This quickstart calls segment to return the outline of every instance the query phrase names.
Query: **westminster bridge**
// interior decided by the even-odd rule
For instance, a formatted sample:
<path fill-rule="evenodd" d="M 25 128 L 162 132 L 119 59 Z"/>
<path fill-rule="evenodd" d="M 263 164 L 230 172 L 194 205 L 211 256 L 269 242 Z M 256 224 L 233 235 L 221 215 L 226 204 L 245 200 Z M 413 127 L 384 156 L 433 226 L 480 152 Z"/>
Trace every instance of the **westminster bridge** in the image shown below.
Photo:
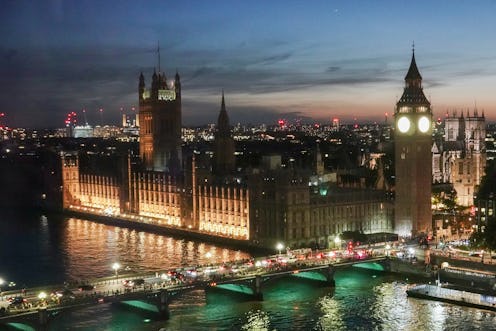
<path fill-rule="evenodd" d="M 281 255 L 276 256 L 202 266 L 196 266 L 166 271 L 162 273 L 147 274 L 119 275 L 91 280 L 83 283 L 25 289 L 18 291 L 3 292 L 1 298 L 12 301 L 8 307 L 0 309 L 0 325 L 13 326 L 26 325 L 38 330 L 47 329 L 50 320 L 66 310 L 72 310 L 107 303 L 123 303 L 137 308 L 157 312 L 164 320 L 170 317 L 169 303 L 174 300 L 180 300 L 181 294 L 194 290 L 214 291 L 243 297 L 247 300 L 263 300 L 263 289 L 266 284 L 283 277 L 291 277 L 297 280 L 307 280 L 323 286 L 335 287 L 334 274 L 336 270 L 356 266 L 383 271 L 390 271 L 391 257 L 385 256 L 354 255 L 341 258 L 329 258 L 325 252 L 321 254 L 297 259 L 290 259 Z"/>

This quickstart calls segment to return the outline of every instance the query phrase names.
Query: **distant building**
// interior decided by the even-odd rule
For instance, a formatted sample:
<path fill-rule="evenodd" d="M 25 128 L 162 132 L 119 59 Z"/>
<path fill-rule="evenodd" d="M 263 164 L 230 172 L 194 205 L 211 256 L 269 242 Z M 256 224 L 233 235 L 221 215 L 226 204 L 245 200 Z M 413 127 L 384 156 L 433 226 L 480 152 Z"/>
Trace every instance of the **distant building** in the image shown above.
<path fill-rule="evenodd" d="M 451 183 L 457 194 L 458 204 L 465 206 L 470 206 L 474 204 L 474 196 L 484 174 L 484 170 L 486 165 L 486 144 L 485 146 L 486 132 L 485 117 L 483 112 L 480 116 L 476 108 L 471 116 L 467 110 L 466 116 L 461 112 L 459 116 L 454 112 L 444 120 L 444 134 L 434 141 L 432 148 L 432 166 L 433 172 L 432 174 L 434 183 Z"/>
<path fill-rule="evenodd" d="M 88 125 L 83 125 L 85 126 L 75 126 L 72 130 L 74 139 L 75 138 L 90 138 L 94 136 L 93 129 L 94 128 Z"/>
<path fill-rule="evenodd" d="M 122 127 L 125 128 L 132 128 L 139 127 L 139 114 L 122 114 Z"/>

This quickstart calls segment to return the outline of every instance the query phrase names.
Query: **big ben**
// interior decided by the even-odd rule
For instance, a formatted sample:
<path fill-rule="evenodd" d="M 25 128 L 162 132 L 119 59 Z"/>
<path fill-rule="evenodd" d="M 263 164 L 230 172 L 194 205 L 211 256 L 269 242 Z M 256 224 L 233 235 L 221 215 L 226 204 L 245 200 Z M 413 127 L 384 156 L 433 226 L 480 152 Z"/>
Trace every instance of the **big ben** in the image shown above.
<path fill-rule="evenodd" d="M 431 232 L 432 224 L 431 197 L 432 171 L 432 156 L 431 152 L 432 140 L 432 112 L 430 103 L 424 95 L 422 84 L 422 78 L 416 64 L 414 50 L 413 52 L 410 66 L 405 78 L 405 85 L 403 93 L 396 105 L 395 114 L 395 214 L 395 232 L 401 236 L 427 235 Z"/>

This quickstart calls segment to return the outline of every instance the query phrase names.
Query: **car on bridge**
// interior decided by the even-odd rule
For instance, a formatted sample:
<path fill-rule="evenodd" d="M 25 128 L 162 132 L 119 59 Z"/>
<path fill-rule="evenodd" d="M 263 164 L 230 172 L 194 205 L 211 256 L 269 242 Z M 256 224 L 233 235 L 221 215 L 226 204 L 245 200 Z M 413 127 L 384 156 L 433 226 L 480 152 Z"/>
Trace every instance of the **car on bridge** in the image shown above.
<path fill-rule="evenodd" d="M 80 285 L 78 288 L 79 291 L 90 291 L 95 289 L 95 286 L 93 285 L 87 284 L 83 284 L 85 285 Z"/>
<path fill-rule="evenodd" d="M 70 301 L 75 299 L 75 295 L 74 294 L 71 290 L 66 288 L 67 289 L 63 289 L 57 290 L 51 293 L 51 296 L 52 300 L 61 302 L 65 302 Z"/>
<path fill-rule="evenodd" d="M 134 281 L 134 285 L 137 286 L 144 285 L 145 281 L 144 279 L 135 279 Z"/>
<path fill-rule="evenodd" d="M 133 280 L 123 280 L 122 283 L 124 287 L 133 287 L 135 285 Z"/>
<path fill-rule="evenodd" d="M 27 300 L 21 296 L 17 296 L 15 297 L 11 297 L 7 299 L 12 305 L 18 305 L 27 302 Z"/>
<path fill-rule="evenodd" d="M 9 301 L 0 301 L 0 316 L 1 316 L 7 313 L 11 304 Z"/>
<path fill-rule="evenodd" d="M 9 302 L 10 302 L 10 307 L 13 308 L 22 308 L 28 305 L 28 300 L 25 298 L 21 296 L 13 296 L 15 297 L 10 297 L 6 300 Z"/>
<path fill-rule="evenodd" d="M 471 251 L 469 254 L 470 257 L 481 257 L 482 253 L 480 252 L 475 251 Z"/>

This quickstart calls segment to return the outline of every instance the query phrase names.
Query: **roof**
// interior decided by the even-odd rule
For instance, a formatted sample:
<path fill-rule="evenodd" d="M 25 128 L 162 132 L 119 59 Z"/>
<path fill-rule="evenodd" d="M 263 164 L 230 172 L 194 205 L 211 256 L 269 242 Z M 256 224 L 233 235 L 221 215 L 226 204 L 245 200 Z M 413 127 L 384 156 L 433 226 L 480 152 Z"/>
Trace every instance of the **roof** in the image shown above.
<path fill-rule="evenodd" d="M 421 76 L 415 61 L 415 55 L 413 51 L 412 55 L 412 59 L 411 62 L 410 67 L 405 77 L 405 80 L 422 80 L 422 76 Z"/>

